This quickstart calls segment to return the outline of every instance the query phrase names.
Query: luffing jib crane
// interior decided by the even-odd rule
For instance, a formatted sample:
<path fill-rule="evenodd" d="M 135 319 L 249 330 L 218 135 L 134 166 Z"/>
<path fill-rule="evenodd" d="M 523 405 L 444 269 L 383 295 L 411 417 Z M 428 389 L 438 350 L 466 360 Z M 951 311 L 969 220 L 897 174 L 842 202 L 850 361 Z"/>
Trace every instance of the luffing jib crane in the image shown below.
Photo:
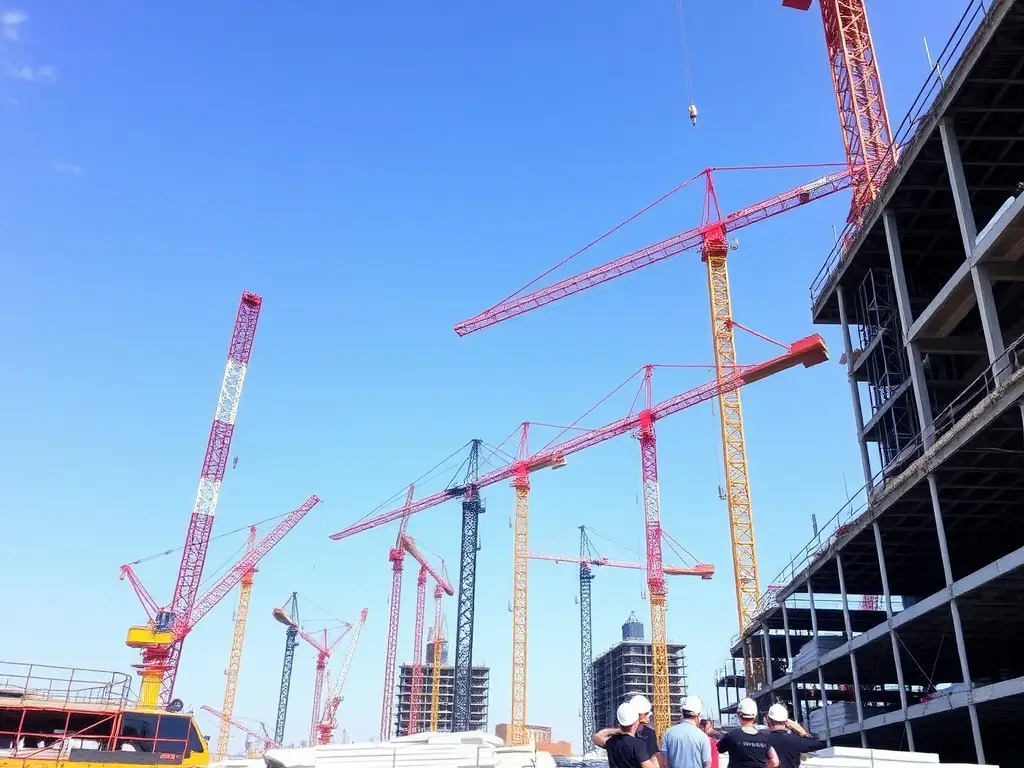
<path fill-rule="evenodd" d="M 642 563 L 619 561 L 595 555 L 584 525 L 580 527 L 580 557 L 530 553 L 529 559 L 549 561 L 557 563 L 564 562 L 579 564 L 579 597 L 581 616 L 581 661 L 582 743 L 584 747 L 591 742 L 595 730 L 594 719 L 591 596 L 591 583 L 594 578 L 592 567 L 607 567 L 643 570 L 647 567 Z M 665 575 L 683 575 L 698 576 L 704 580 L 711 579 L 714 574 L 714 565 L 698 564 L 691 568 L 679 566 L 663 565 Z"/>
<path fill-rule="evenodd" d="M 404 550 L 420 564 L 420 568 L 417 581 L 417 600 L 414 630 L 412 678 L 407 734 L 418 733 L 422 719 L 420 710 L 423 692 L 423 638 L 425 615 L 426 582 L 428 576 L 435 581 L 435 623 L 441 600 L 444 594 L 454 596 L 454 590 L 447 578 L 443 560 L 438 571 L 427 560 L 412 537 L 405 535 L 403 541 Z M 436 670 L 431 682 L 435 684 L 440 671 Z M 437 721 L 437 713 L 431 711 L 431 721 Z"/>
<path fill-rule="evenodd" d="M 391 522 L 404 516 L 406 510 L 421 511 L 455 498 L 462 500 L 462 521 L 456 646 L 455 651 L 452 731 L 459 732 L 470 731 L 470 702 L 477 553 L 479 548 L 478 537 L 479 516 L 485 509 L 479 493 L 479 458 L 480 440 L 471 440 L 463 482 L 430 497 L 424 502 L 412 502 L 413 487 L 409 489 L 405 505 L 391 513 L 379 515 L 330 536 L 331 540 L 338 540 Z M 398 564 L 405 552 L 397 546 L 391 550 L 393 572 L 391 610 L 385 679 L 385 691 L 380 730 L 382 740 L 388 739 L 391 729 L 394 680 L 401 584 L 401 568 Z"/>
<path fill-rule="evenodd" d="M 232 589 L 241 582 L 242 578 L 312 509 L 321 501 L 314 494 L 301 506 L 290 513 L 249 551 L 203 595 L 193 602 L 190 614 L 177 614 L 159 606 L 135 574 L 131 564 L 122 566 L 120 576 L 129 580 L 150 621 L 145 625 L 132 627 L 128 631 L 127 646 L 142 650 L 141 678 L 139 704 L 140 708 L 158 708 L 162 687 L 166 675 L 170 673 L 171 649 L 178 646 L 199 621 Z M 179 700 L 174 700 L 171 710 L 180 711 L 184 704 Z"/>
<path fill-rule="evenodd" d="M 854 176 L 854 190 L 849 218 L 850 222 L 859 222 L 864 207 L 875 199 L 896 162 L 897 150 L 894 144 L 877 60 L 863 0 L 819 0 L 830 73 L 832 78 L 847 161 Z M 809 10 L 813 0 L 782 0 L 782 6 L 803 11 Z"/>
<path fill-rule="evenodd" d="M 262 743 L 264 752 L 271 749 L 280 748 L 281 744 L 276 740 L 272 739 L 265 733 L 259 733 L 233 717 L 229 716 L 225 713 L 217 710 L 207 705 L 202 705 L 200 709 L 218 718 L 222 728 L 225 723 L 238 729 Z M 224 752 L 227 754 L 227 746 L 225 742 Z M 220 744 L 218 744 L 218 752 L 220 749 Z"/>
<path fill-rule="evenodd" d="M 513 703 L 509 742 L 514 745 L 525 743 L 526 564 L 528 559 L 528 474 L 541 469 L 563 467 L 567 456 L 623 434 L 632 433 L 641 438 L 646 489 L 657 484 L 656 474 L 651 478 L 653 447 L 653 424 L 658 420 L 747 384 L 800 364 L 808 367 L 827 360 L 825 344 L 820 335 L 812 335 L 790 345 L 785 353 L 760 364 L 740 366 L 726 376 L 681 394 L 600 428 L 588 431 L 532 454 L 528 454 L 526 438 L 528 423 L 523 425 L 519 451 L 515 460 L 475 479 L 477 490 L 504 480 L 511 480 L 516 490 L 516 532 L 514 549 L 513 670 Z M 393 510 L 375 515 L 332 535 L 333 539 L 344 538 L 430 508 L 452 497 L 452 491 L 447 489 Z M 648 576 L 652 587 L 660 587 L 663 596 L 663 582 L 660 552 L 652 553 L 652 537 L 648 535 Z M 648 534 L 652 528 L 657 530 L 660 545 L 660 526 L 657 522 L 657 493 L 645 492 L 645 506 Z M 663 718 L 668 716 L 667 698 L 662 704 Z M 663 670 L 667 695 L 667 665 Z M 656 605 L 652 589 L 652 612 Z M 662 601 L 661 629 L 664 630 Z"/>
<path fill-rule="evenodd" d="M 199 591 L 220 489 L 229 455 L 234 426 L 262 303 L 261 297 L 245 291 L 241 296 L 229 348 L 228 359 L 202 466 L 199 486 L 186 537 L 172 599 L 168 607 L 160 609 L 160 618 L 151 629 L 152 636 L 147 643 L 143 629 L 135 626 L 129 633 L 129 646 L 143 649 L 141 702 L 146 706 L 169 705 L 172 696 L 185 633 L 180 629 L 193 613 Z M 156 697 L 151 694 L 154 682 L 159 685 Z M 168 643 L 170 632 L 176 637 Z"/>
<path fill-rule="evenodd" d="M 747 207 L 725 217 L 720 214 L 710 168 L 703 172 L 706 184 L 703 223 L 698 227 L 526 295 L 520 291 L 475 317 L 456 324 L 455 329 L 460 337 L 541 307 L 686 251 L 699 251 L 707 267 L 712 333 L 717 376 L 721 379 L 738 369 L 729 283 L 725 257 L 730 249 L 725 237 L 737 230 L 851 187 L 853 178 L 851 169 L 847 168 Z M 740 394 L 734 389 L 725 388 L 719 398 L 725 472 L 739 627 L 748 626 L 760 595 Z M 652 504 L 657 484 L 645 487 L 645 502 Z M 651 448 L 652 436 L 644 436 L 641 429 L 641 442 Z M 658 545 L 652 541 L 652 556 L 657 557 Z M 748 662 L 748 675 L 755 674 Z M 652 594 L 652 605 L 660 598 Z M 652 463 L 647 472 L 657 471 Z M 648 463 L 654 455 L 648 450 Z"/>
<path fill-rule="evenodd" d="M 342 699 L 342 691 L 348 675 L 359 638 L 367 617 L 368 609 L 364 608 L 361 612 L 358 620 L 355 626 L 338 675 L 334 683 L 328 685 L 328 696 L 317 728 L 319 744 L 324 745 L 332 743 L 337 726 L 337 712 Z"/>
<path fill-rule="evenodd" d="M 290 608 L 286 614 L 283 607 L 275 609 L 272 614 L 275 619 L 286 626 L 285 646 L 274 736 L 274 740 L 279 743 L 283 743 L 293 667 L 295 650 L 298 645 L 298 630 L 299 618 L 297 593 L 293 592 L 289 600 L 285 605 Z"/>
<path fill-rule="evenodd" d="M 256 570 L 253 566 L 241 577 L 238 605 L 236 609 L 232 639 L 228 665 L 226 671 L 226 682 L 217 747 L 214 757 L 215 761 L 223 761 L 227 756 L 228 743 L 230 735 L 230 727 L 233 715 L 239 674 L 254 576 Z M 251 526 L 247 546 L 247 551 L 254 549 L 256 540 L 256 526 Z"/>

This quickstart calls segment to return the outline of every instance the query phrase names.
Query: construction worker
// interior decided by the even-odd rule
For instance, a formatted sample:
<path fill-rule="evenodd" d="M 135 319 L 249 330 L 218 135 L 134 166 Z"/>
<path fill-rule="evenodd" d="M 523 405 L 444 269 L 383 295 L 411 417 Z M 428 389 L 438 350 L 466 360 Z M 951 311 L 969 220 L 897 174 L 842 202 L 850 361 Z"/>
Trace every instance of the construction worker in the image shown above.
<path fill-rule="evenodd" d="M 700 698 L 688 695 L 683 702 L 683 718 L 680 723 L 670 728 L 663 734 L 662 741 L 665 768 L 712 768 L 715 758 L 708 735 L 699 728 L 702 705 Z"/>
<path fill-rule="evenodd" d="M 619 726 L 601 729 L 594 734 L 593 740 L 595 745 L 605 749 L 607 755 L 609 768 L 659 768 L 658 760 L 648 753 L 646 743 L 635 735 L 640 722 L 639 713 L 628 701 L 617 707 L 616 718 Z"/>
<path fill-rule="evenodd" d="M 647 746 L 649 756 L 655 757 L 659 751 L 657 736 L 655 729 L 651 724 L 652 712 L 651 702 L 644 695 L 635 695 L 627 702 L 635 708 L 639 716 L 639 723 L 636 736 L 644 740 Z"/>
<path fill-rule="evenodd" d="M 702 719 L 698 726 L 709 738 L 712 751 L 712 757 L 711 768 L 718 768 L 719 764 L 717 744 L 722 734 L 719 730 L 715 728 L 714 723 L 709 719 Z"/>
<path fill-rule="evenodd" d="M 823 749 L 827 746 L 826 741 L 815 738 L 797 723 L 789 719 L 789 714 L 784 704 L 776 703 L 770 707 L 767 713 L 768 741 L 777 753 L 780 763 L 780 768 L 797 768 L 801 761 L 801 755 Z"/>
<path fill-rule="evenodd" d="M 756 703 L 751 698 L 744 698 L 738 703 L 737 712 L 740 728 L 724 735 L 718 742 L 718 751 L 729 756 L 729 768 L 779 768 L 780 764 L 776 750 L 768 743 L 768 734 L 759 730 L 756 723 L 758 712 Z"/>

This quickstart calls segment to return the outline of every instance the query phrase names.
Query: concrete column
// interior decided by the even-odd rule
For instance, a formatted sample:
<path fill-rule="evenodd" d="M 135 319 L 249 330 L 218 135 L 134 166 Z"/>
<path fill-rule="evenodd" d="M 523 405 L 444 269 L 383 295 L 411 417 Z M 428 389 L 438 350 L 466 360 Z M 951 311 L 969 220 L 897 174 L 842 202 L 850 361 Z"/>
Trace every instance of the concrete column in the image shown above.
<path fill-rule="evenodd" d="M 876 551 L 883 592 L 884 602 L 887 619 L 891 627 L 892 614 L 891 596 L 887 574 L 881 535 L 880 528 L 876 520 L 872 525 L 876 547 Z"/>
<path fill-rule="evenodd" d="M 761 626 L 763 635 L 763 652 L 766 674 L 766 680 L 769 692 L 772 690 L 774 681 L 771 660 L 770 637 L 768 626 L 762 621 Z"/>
<path fill-rule="evenodd" d="M 871 489 L 872 475 L 867 445 L 863 437 L 864 429 L 864 419 L 857 382 L 854 378 L 854 366 L 852 341 L 843 288 L 837 285 L 836 291 L 840 316 L 846 361 L 848 380 L 850 388 L 857 432 L 857 437 L 866 488 Z"/>
<path fill-rule="evenodd" d="M 820 658 L 816 655 L 815 661 L 817 668 L 817 673 L 819 684 L 819 694 L 825 722 L 826 740 L 829 745 L 831 745 L 829 718 L 827 712 L 828 700 L 822 668 L 820 664 Z M 810 576 L 808 577 L 807 584 L 812 626 L 812 636 L 816 642 L 819 635 L 813 589 Z"/>
<path fill-rule="evenodd" d="M 1005 349 L 992 291 L 992 283 L 986 272 L 974 262 L 977 234 L 977 227 L 966 182 L 958 144 L 952 118 L 946 117 L 939 122 L 939 129 L 966 258 L 971 262 L 971 274 L 990 363 L 994 363 L 1002 357 Z M 995 381 L 1000 383 L 1010 376 L 1010 371 L 1004 367 L 995 371 Z"/>
<path fill-rule="evenodd" d="M 906 342 L 913 321 L 895 215 L 892 211 L 886 210 L 883 214 L 883 223 L 885 231 L 892 273 L 895 281 L 896 295 L 902 335 L 908 357 L 911 378 L 919 426 L 921 430 L 925 449 L 929 448 L 934 440 L 934 432 L 932 424 L 932 410 L 930 398 L 925 380 L 922 357 L 917 344 Z"/>
<path fill-rule="evenodd" d="M 798 721 L 801 719 L 800 710 L 801 705 L 798 694 L 798 689 L 795 681 L 793 678 L 793 657 L 792 644 L 790 636 L 790 627 L 788 617 L 788 610 L 785 602 L 782 602 L 782 611 L 785 636 L 785 643 L 790 680 L 791 705 L 792 716 Z"/>
<path fill-rule="evenodd" d="M 853 634 L 849 608 L 849 603 L 844 571 L 840 554 L 836 552 L 836 563 L 842 603 L 846 638 L 848 642 L 853 639 Z M 859 721 L 864 722 L 864 713 L 855 654 L 851 651 L 849 655 L 855 700 Z M 866 746 L 866 735 L 862 729 L 861 734 L 862 746 Z"/>
<path fill-rule="evenodd" d="M 785 640 L 785 644 L 787 656 L 787 663 L 790 669 L 792 669 L 793 659 L 792 645 L 790 637 L 790 628 L 788 618 L 788 609 L 783 601 L 782 608 L 782 613 L 784 626 L 784 630 L 786 635 Z"/>

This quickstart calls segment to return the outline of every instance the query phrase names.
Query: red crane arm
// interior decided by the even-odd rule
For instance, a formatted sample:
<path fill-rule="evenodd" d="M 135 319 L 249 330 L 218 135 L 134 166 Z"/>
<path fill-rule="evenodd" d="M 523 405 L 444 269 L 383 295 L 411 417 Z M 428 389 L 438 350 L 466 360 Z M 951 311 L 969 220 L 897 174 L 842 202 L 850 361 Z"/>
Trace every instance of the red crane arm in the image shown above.
<path fill-rule="evenodd" d="M 530 553 L 528 557 L 532 559 L 549 561 L 558 563 L 563 562 L 578 564 L 584 564 L 592 566 L 602 566 L 638 570 L 646 570 L 646 565 L 642 563 L 614 560 L 605 557 L 593 558 L 585 558 L 570 556 Z M 669 565 L 663 565 L 663 572 L 667 575 L 680 575 L 699 576 L 706 579 L 714 575 L 715 569 L 713 565 L 707 564 L 697 564 L 692 568 Z"/>
<path fill-rule="evenodd" d="M 527 295 L 509 298 L 474 317 L 456 324 L 454 328 L 458 336 L 464 336 L 541 307 L 686 251 L 700 248 L 708 231 L 729 233 L 850 187 L 852 183 L 850 169 L 845 169 L 739 210 L 720 221 L 697 227 L 574 276 L 567 278 Z"/>
<path fill-rule="evenodd" d="M 241 580 L 302 518 L 320 502 L 319 498 L 313 494 L 302 506 L 291 512 L 253 548 L 248 551 L 214 586 L 195 602 L 191 615 L 184 629 L 185 634 L 233 588 L 238 584 Z"/>
<path fill-rule="evenodd" d="M 741 366 L 721 379 L 704 384 L 653 406 L 648 410 L 618 420 L 608 425 L 585 433 L 520 460 L 515 461 L 479 477 L 475 485 L 482 488 L 515 476 L 517 470 L 534 471 L 563 464 L 566 456 L 637 428 L 644 419 L 655 421 L 781 371 L 801 364 L 808 368 L 828 360 L 825 342 L 820 335 L 814 334 L 791 344 L 785 353 L 760 364 Z M 462 494 L 462 489 L 456 488 L 439 492 L 406 506 L 368 518 L 330 536 L 334 540 L 339 540 L 430 508 Z"/>
<path fill-rule="evenodd" d="M 122 580 L 127 578 L 143 606 L 149 620 L 154 620 L 157 613 L 159 613 L 162 609 L 156 602 L 134 572 L 131 563 L 121 566 L 119 578 Z"/>
<path fill-rule="evenodd" d="M 277 743 L 264 734 L 259 733 L 232 717 L 228 717 L 223 713 L 207 705 L 202 705 L 200 709 L 222 720 L 227 720 L 231 725 L 263 742 L 267 748 L 280 748 L 281 745 Z"/>
<path fill-rule="evenodd" d="M 448 579 L 437 571 L 426 559 L 419 549 L 412 537 L 404 536 L 403 541 L 404 548 L 427 572 L 435 581 L 438 586 L 449 596 L 454 596 L 455 592 Z"/>

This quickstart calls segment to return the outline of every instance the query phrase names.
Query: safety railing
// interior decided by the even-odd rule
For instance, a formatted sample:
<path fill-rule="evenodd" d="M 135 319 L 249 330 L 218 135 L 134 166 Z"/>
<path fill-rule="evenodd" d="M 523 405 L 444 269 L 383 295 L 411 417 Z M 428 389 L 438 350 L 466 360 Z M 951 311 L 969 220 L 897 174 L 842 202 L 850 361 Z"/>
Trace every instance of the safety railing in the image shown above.
<path fill-rule="evenodd" d="M 889 149 L 893 155 L 907 146 L 922 120 L 930 113 L 945 83 L 945 76 L 967 47 L 976 30 L 980 27 L 992 0 L 971 0 L 934 64 L 925 82 L 895 133 Z M 822 295 L 830 288 L 863 219 L 850 222 L 839 237 L 810 286 L 811 306 L 816 305 Z M 894 163 L 884 162 L 877 165 L 867 185 L 879 189 L 884 185 L 887 175 L 894 170 Z"/>
<path fill-rule="evenodd" d="M 44 701 L 66 705 L 89 704 L 123 708 L 128 704 L 131 686 L 131 677 L 125 673 L 14 662 L 0 661 L 0 698 L 7 700 Z"/>
<path fill-rule="evenodd" d="M 772 586 L 762 594 L 755 615 L 760 615 L 778 605 L 778 594 L 823 553 L 828 545 L 847 531 L 849 526 L 867 510 L 872 497 L 876 496 L 897 478 L 886 468 L 875 474 L 870 484 L 862 487 L 831 517 L 771 582 Z M 1024 334 L 1007 347 L 1000 357 L 970 384 L 934 418 L 931 427 L 925 432 L 918 433 L 907 452 L 913 454 L 923 453 L 926 438 L 933 442 L 952 430 L 980 403 L 997 389 L 1001 382 L 1024 367 Z M 815 605 L 821 607 L 816 597 Z"/>

